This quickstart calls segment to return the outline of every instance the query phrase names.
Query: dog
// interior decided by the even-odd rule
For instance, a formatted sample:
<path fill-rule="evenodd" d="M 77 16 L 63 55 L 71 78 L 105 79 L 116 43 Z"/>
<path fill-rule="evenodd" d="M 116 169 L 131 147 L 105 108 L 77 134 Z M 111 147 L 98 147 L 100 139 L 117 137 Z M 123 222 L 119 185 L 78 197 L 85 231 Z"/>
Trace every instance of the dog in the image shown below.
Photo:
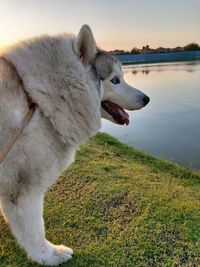
<path fill-rule="evenodd" d="M 43 36 L 20 43 L 4 52 L 0 58 L 0 149 L 5 146 L 9 136 L 19 128 L 30 107 L 29 102 L 34 104 L 35 110 L 30 122 L 26 125 L 19 137 L 3 161 L 0 166 L 0 205 L 2 213 L 18 243 L 26 252 L 30 259 L 40 264 L 51 266 L 55 266 L 71 259 L 73 253 L 72 249 L 62 245 L 55 245 L 46 240 L 43 216 L 43 205 L 44 195 L 48 188 L 64 170 L 73 162 L 76 151 L 82 143 L 99 131 L 102 117 L 120 125 L 129 124 L 129 115 L 124 109 L 131 110 L 142 109 L 149 101 L 149 97 L 140 91 L 126 84 L 124 80 L 121 63 L 113 56 L 97 47 L 92 31 L 88 25 L 84 25 L 76 36 L 66 34 L 55 36 Z"/>

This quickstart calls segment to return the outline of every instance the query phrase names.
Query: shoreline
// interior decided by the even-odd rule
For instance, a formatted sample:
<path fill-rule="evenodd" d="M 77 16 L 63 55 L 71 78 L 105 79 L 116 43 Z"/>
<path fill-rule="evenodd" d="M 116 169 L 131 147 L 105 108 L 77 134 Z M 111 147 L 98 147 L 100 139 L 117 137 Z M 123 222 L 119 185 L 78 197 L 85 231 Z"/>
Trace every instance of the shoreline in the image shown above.
<path fill-rule="evenodd" d="M 123 65 L 134 64 L 154 63 L 171 62 L 177 62 L 195 60 L 200 60 L 200 51 L 190 51 L 186 52 L 181 52 L 167 53 L 151 54 L 147 54 L 127 55 L 115 55 L 118 59 L 118 60 L 122 62 Z"/>
<path fill-rule="evenodd" d="M 171 60 L 161 61 L 163 60 L 159 61 L 155 61 L 141 62 L 122 62 L 121 60 L 121 62 L 123 66 L 134 65 L 144 65 L 149 64 L 164 63 L 176 63 L 174 62 L 181 63 L 193 61 L 200 61 L 200 59 L 181 59 L 179 60 Z"/>

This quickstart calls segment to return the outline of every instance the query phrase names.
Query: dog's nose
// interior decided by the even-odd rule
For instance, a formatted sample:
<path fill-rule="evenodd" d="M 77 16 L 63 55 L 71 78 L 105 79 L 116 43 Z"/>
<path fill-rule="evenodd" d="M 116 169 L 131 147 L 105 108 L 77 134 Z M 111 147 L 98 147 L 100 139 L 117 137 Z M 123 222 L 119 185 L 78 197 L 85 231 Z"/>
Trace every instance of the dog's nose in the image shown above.
<path fill-rule="evenodd" d="M 147 105 L 149 103 L 150 99 L 149 97 L 145 95 L 143 98 L 144 105 Z"/>

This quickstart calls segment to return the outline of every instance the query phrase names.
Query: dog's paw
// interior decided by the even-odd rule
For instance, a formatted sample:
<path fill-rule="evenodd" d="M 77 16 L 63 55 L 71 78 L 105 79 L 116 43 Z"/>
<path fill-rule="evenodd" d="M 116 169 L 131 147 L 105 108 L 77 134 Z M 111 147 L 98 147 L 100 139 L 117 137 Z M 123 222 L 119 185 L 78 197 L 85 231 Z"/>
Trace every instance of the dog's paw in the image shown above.
<path fill-rule="evenodd" d="M 73 250 L 70 248 L 66 247 L 62 245 L 59 245 L 55 246 L 54 244 L 54 251 L 52 255 L 48 258 L 47 259 L 43 259 L 43 265 L 54 266 L 56 266 L 69 260 L 72 258 Z"/>
<path fill-rule="evenodd" d="M 50 266 L 56 266 L 69 260 L 72 258 L 73 251 L 71 248 L 61 245 L 54 245 L 47 241 L 46 242 L 45 247 L 43 247 L 42 252 L 37 255 L 37 257 L 30 257 L 32 260 L 37 262 L 40 264 Z"/>

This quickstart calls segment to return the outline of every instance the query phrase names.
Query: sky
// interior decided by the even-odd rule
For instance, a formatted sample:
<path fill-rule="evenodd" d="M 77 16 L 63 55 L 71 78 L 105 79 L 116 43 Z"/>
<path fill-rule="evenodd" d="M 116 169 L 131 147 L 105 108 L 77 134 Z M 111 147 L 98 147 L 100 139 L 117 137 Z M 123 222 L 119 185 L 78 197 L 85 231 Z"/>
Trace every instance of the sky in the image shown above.
<path fill-rule="evenodd" d="M 20 40 L 46 33 L 51 34 L 56 34 L 66 32 L 77 34 L 83 24 L 88 24 L 92 29 L 97 43 L 100 48 L 107 50 L 122 49 L 129 50 L 135 47 L 141 48 L 142 46 L 147 44 L 151 47 L 155 48 L 160 46 L 167 47 L 183 46 L 194 41 L 200 44 L 200 0 L 0 0 L 0 48 L 7 46 Z"/>

